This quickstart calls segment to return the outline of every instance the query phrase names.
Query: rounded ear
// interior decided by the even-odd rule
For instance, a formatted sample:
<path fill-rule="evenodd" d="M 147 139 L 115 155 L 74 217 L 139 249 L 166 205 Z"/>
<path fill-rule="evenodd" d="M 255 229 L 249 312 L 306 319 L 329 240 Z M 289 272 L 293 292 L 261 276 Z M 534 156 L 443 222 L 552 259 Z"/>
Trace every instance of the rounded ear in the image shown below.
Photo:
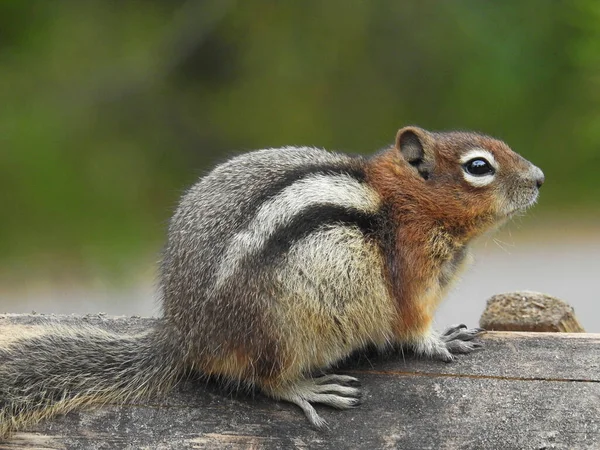
<path fill-rule="evenodd" d="M 435 141 L 432 135 L 425 130 L 418 127 L 410 126 L 400 129 L 397 134 L 395 145 L 403 159 L 411 165 L 419 174 L 423 179 L 428 179 L 434 167 L 435 160 L 434 149 Z"/>

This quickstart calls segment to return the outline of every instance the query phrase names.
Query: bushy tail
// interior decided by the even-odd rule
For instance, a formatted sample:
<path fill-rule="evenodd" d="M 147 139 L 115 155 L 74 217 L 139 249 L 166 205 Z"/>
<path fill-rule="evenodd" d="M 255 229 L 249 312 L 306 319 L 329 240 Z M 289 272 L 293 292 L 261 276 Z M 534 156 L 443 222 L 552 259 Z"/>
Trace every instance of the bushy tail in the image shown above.
<path fill-rule="evenodd" d="M 158 329 L 137 335 L 122 335 L 91 326 L 61 326 L 53 325 L 41 328 L 41 334 L 11 340 L 9 344 L 0 349 L 0 440 L 5 439 L 13 431 L 33 425 L 39 421 L 84 405 L 120 402 L 142 398 L 166 392 L 172 388 L 178 375 L 177 357 L 167 346 Z"/>

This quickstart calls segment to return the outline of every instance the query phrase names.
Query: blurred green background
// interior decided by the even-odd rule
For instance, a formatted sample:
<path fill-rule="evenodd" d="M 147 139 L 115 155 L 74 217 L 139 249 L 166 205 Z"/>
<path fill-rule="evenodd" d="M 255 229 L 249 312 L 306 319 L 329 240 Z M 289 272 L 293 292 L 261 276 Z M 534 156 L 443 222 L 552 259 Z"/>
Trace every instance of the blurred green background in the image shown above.
<path fill-rule="evenodd" d="M 0 205 L 0 282 L 11 287 L 44 280 L 56 283 L 98 278 L 119 284 L 158 260 L 169 216 L 183 190 L 212 165 L 239 151 L 285 145 L 309 145 L 367 154 L 390 144 L 398 127 L 413 123 L 431 129 L 475 129 L 501 138 L 545 171 L 547 181 L 534 215 L 521 225 L 526 229 L 536 222 L 561 224 L 558 236 L 570 233 L 581 223 L 595 230 L 600 194 L 597 172 L 600 160 L 600 2 L 593 0 L 549 1 L 420 1 L 308 0 L 293 2 L 254 1 L 110 0 L 37 1 L 7 0 L 0 2 Z"/>

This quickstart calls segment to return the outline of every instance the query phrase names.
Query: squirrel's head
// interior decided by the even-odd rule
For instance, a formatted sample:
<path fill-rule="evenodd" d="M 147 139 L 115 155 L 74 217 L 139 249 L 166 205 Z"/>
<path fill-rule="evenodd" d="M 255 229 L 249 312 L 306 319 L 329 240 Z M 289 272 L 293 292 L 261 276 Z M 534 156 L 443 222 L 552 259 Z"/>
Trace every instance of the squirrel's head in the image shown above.
<path fill-rule="evenodd" d="M 396 139 L 396 147 L 402 160 L 406 162 L 415 177 L 419 177 L 433 195 L 433 200 L 438 199 L 440 210 L 448 209 L 447 213 L 457 215 L 464 214 L 474 219 L 480 217 L 488 217 L 490 222 L 501 222 L 515 214 L 533 205 L 538 197 L 539 189 L 544 181 L 544 174 L 540 169 L 510 149 L 504 142 L 481 134 L 468 132 L 429 132 L 417 127 L 406 127 L 399 130 Z"/>

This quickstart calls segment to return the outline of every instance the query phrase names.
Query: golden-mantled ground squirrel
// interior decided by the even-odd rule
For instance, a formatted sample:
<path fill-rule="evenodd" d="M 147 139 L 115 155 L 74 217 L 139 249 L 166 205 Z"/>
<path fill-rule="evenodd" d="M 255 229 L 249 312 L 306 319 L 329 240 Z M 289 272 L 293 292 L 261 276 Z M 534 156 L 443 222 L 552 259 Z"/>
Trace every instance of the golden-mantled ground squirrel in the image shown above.
<path fill-rule="evenodd" d="M 161 269 L 161 289 L 164 317 L 156 329 L 132 337 L 90 327 L 46 326 L 36 334 L 13 339 L 0 352 L 0 435 L 85 404 L 131 400 L 167 391 L 182 372 L 192 370 L 237 384 L 258 387 L 265 395 L 297 404 L 316 428 L 325 424 L 312 405 L 320 403 L 340 408 L 356 406 L 360 394 L 353 377 L 341 375 L 312 376 L 356 351 L 370 345 L 384 349 L 407 344 L 423 355 L 450 361 L 453 353 L 468 353 L 479 345 L 472 341 L 482 330 L 456 326 L 439 335 L 431 329 L 434 311 L 465 261 L 473 239 L 535 203 L 544 178 L 542 171 L 514 152 L 505 143 L 481 134 L 462 132 L 433 133 L 413 126 L 399 130 L 394 146 L 370 158 L 354 157 L 313 148 L 286 148 L 262 150 L 238 156 L 220 165 L 202 178 L 183 197 L 171 221 Z"/>

